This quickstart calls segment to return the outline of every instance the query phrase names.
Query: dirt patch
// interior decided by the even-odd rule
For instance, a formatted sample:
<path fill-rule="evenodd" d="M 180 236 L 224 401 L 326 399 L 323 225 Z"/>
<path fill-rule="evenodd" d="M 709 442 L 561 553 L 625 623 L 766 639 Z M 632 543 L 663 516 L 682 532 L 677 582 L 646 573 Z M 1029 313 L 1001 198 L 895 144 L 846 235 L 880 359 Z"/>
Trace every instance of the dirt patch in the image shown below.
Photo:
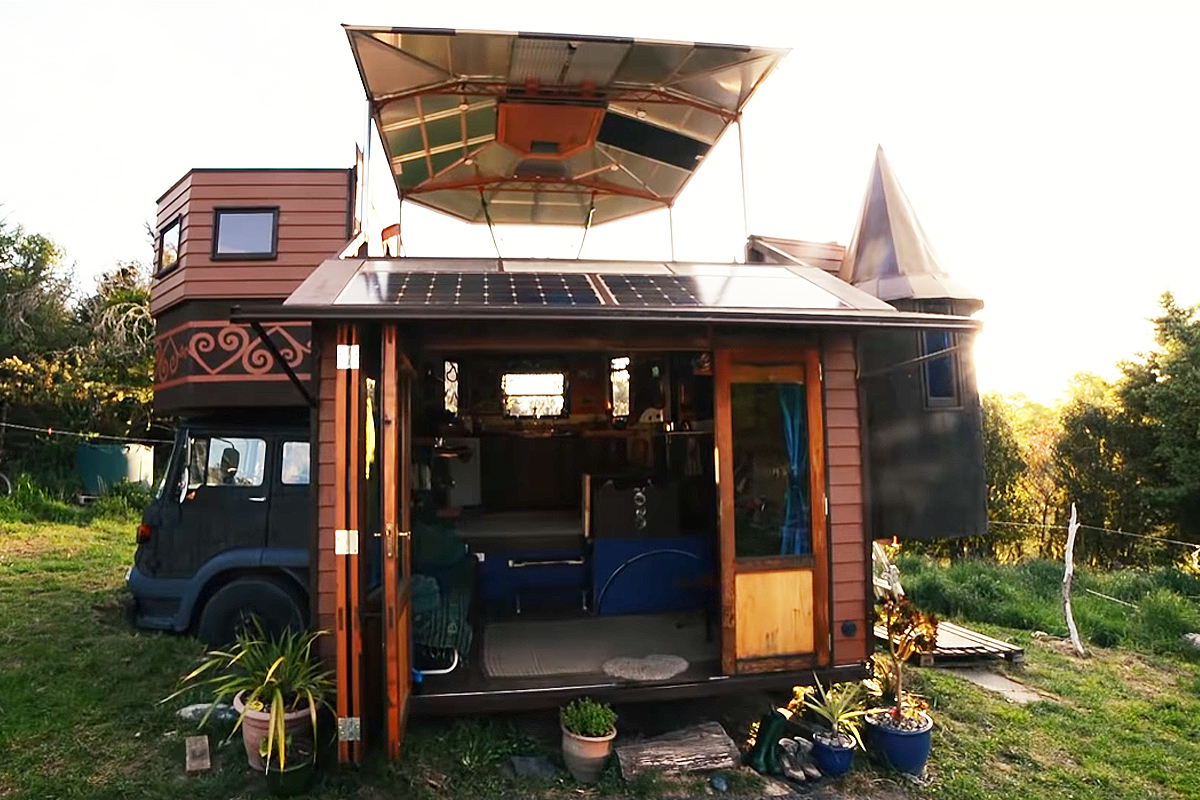
<path fill-rule="evenodd" d="M 1161 669 L 1138 654 L 1120 650 L 1112 664 L 1120 675 L 1125 686 L 1141 696 L 1158 698 L 1175 692 L 1178 688 L 1177 675 Z"/>

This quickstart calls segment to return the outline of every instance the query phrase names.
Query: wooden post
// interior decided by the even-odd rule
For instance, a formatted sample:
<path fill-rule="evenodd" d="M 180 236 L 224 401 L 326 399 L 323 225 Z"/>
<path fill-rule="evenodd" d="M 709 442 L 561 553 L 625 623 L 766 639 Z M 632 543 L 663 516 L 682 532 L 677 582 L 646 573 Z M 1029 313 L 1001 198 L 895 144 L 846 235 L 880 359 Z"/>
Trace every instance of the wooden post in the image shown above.
<path fill-rule="evenodd" d="M 1073 574 L 1073 550 L 1078 527 L 1076 507 L 1072 502 L 1065 554 L 1065 569 L 1062 587 L 1062 592 L 1064 615 L 1072 643 L 1077 654 L 1082 657 L 1086 654 L 1080 642 L 1078 632 L 1072 614 L 1070 596 L 1071 583 Z"/>

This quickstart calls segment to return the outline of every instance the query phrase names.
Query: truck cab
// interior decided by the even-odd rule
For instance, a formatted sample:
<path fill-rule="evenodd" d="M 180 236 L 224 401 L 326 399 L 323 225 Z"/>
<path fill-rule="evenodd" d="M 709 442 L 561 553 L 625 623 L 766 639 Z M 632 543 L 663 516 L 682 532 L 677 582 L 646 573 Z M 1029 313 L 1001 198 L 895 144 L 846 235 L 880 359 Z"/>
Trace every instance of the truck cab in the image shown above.
<path fill-rule="evenodd" d="M 262 412 L 194 418 L 179 425 L 166 473 L 137 530 L 137 549 L 128 577 L 134 623 L 140 627 L 193 633 L 210 645 L 226 644 L 249 615 L 257 616 L 268 632 L 307 625 L 309 604 L 309 570 L 311 537 L 310 434 L 307 414 L 286 415 L 277 410 L 268 416 Z"/>

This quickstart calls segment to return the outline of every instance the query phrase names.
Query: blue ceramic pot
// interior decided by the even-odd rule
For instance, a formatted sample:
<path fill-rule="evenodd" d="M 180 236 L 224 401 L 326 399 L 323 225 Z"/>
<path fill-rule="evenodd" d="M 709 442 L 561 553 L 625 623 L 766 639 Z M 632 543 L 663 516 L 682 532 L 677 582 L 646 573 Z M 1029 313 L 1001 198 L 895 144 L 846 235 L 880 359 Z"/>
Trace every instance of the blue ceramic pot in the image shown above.
<path fill-rule="evenodd" d="M 818 735 L 813 737 L 813 759 L 817 767 L 825 774 L 831 777 L 840 777 L 848 771 L 852 763 L 854 748 L 853 743 L 848 747 L 837 744 L 831 744 Z"/>
<path fill-rule="evenodd" d="M 923 724 L 919 728 L 912 730 L 897 729 L 880 722 L 880 717 L 870 713 L 864 718 L 867 724 L 869 746 L 881 759 L 885 764 L 896 771 L 912 775 L 920 775 L 923 771 L 931 749 L 932 719 L 922 712 L 921 717 Z"/>

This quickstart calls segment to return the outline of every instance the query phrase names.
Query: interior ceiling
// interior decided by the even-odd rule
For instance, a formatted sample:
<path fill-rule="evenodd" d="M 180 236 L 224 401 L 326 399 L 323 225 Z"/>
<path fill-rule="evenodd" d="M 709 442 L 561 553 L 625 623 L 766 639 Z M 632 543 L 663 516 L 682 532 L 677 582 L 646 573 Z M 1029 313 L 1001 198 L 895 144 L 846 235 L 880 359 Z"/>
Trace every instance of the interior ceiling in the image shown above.
<path fill-rule="evenodd" d="M 736 120 L 752 93 L 788 51 L 779 49 L 580 36 L 347 26 L 346 30 L 400 196 L 470 222 L 591 225 L 670 206 L 729 124 Z"/>

